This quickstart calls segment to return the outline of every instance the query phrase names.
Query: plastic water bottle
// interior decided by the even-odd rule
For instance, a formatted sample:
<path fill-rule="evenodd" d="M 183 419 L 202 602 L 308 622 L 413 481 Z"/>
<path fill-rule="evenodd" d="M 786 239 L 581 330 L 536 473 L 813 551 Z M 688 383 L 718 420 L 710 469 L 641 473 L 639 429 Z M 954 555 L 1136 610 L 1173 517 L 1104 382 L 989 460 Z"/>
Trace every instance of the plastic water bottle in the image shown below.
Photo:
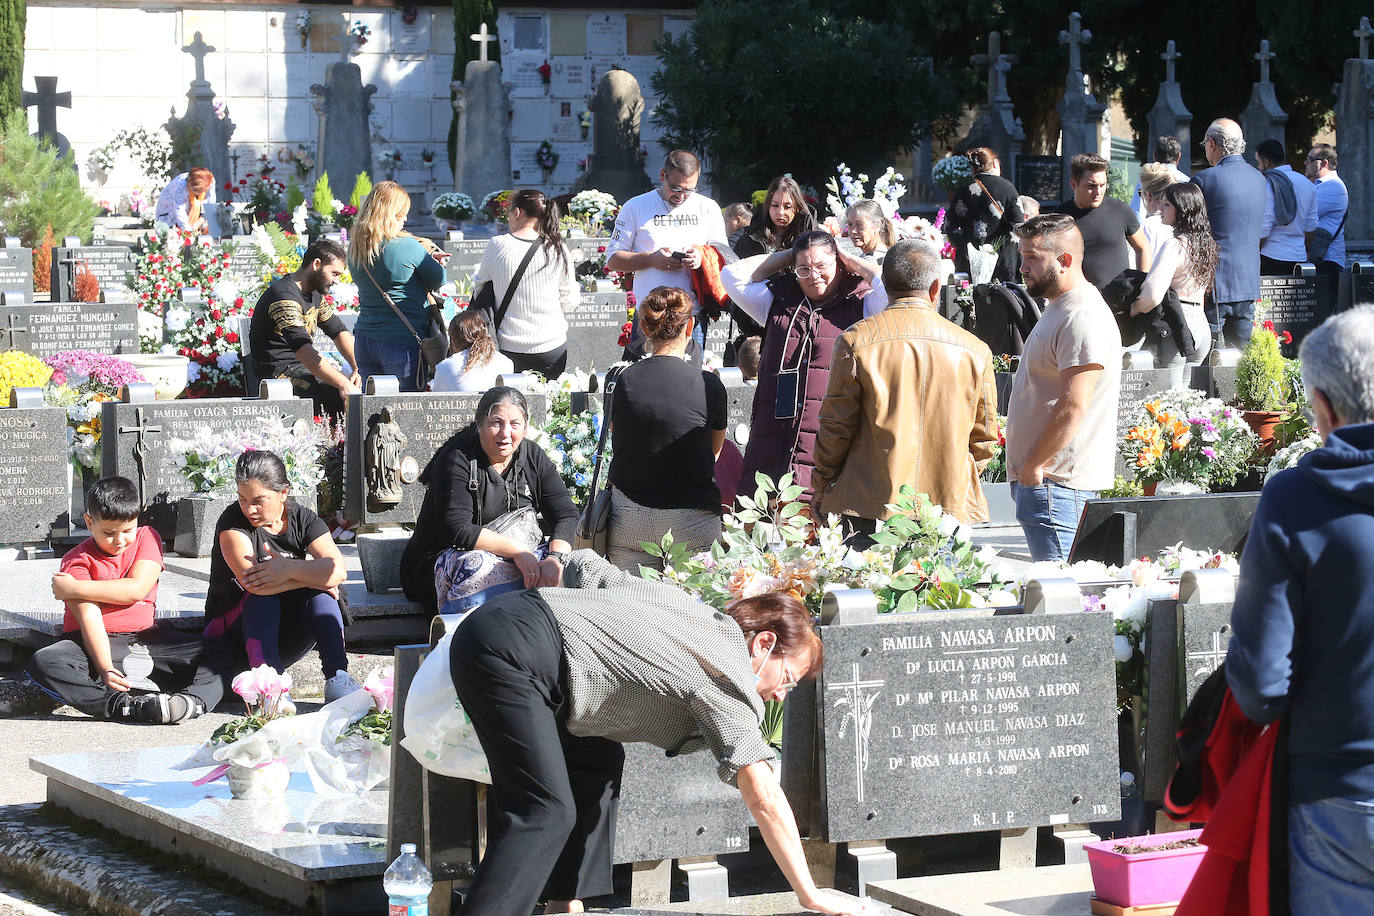
<path fill-rule="evenodd" d="M 389 901 L 388 916 L 428 916 L 428 900 L 432 886 L 432 875 L 425 865 L 415 854 L 416 845 L 408 843 L 401 846 L 401 855 L 386 869 L 383 882 Z"/>

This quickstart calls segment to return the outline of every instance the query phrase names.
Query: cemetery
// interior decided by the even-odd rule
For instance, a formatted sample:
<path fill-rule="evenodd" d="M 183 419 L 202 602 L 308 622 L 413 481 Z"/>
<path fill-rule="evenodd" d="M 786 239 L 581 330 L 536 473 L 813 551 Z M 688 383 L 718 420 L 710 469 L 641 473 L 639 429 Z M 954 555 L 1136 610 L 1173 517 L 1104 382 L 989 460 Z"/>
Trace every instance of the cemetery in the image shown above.
<path fill-rule="evenodd" d="M 587 898 L 587 911 L 633 913 L 1157 914 L 1246 911 L 1206 896 L 1236 831 L 1283 841 L 1281 813 L 1224 791 L 1185 802 L 1208 758 L 1197 720 L 1241 737 L 1231 785 L 1288 764 L 1289 727 L 1247 719 L 1241 641 L 1255 638 L 1260 591 L 1302 593 L 1311 539 L 1366 515 L 1352 458 L 1365 424 L 1310 353 L 1332 353 L 1327 329 L 1374 304 L 1371 23 L 1322 22 L 1318 37 L 1333 60 L 1314 67 L 1271 13 L 1254 13 L 1221 59 L 1201 27 L 1144 30 L 1060 8 L 955 24 L 893 3 L 868 16 L 818 3 L 482 4 L 63 4 L 1 2 L 0 153 L 0 758 L 0 913 L 18 912 L 461 913 L 512 822 L 499 752 L 478 739 L 488 724 L 451 669 L 479 611 L 529 595 L 547 611 L 560 666 L 552 700 L 570 769 L 579 732 L 574 630 L 543 595 L 576 591 L 564 577 L 630 486 L 607 471 L 634 427 L 610 414 L 646 323 L 635 275 L 679 276 L 705 343 L 688 345 L 708 394 L 720 534 L 700 549 L 660 527 L 641 546 L 652 561 L 598 584 L 651 634 L 666 594 L 720 623 L 755 599 L 800 608 L 813 648 L 741 624 L 753 678 L 738 682 L 739 659 L 706 657 L 707 632 L 677 633 L 712 691 L 746 687 L 750 740 L 724 732 L 698 681 L 681 697 L 670 667 L 650 668 L 677 649 L 613 632 L 594 656 L 622 691 L 670 695 L 659 735 L 684 714 L 697 732 L 673 748 L 631 738 L 605 798 L 571 797 L 585 844 L 607 846 L 614 892 Z M 1026 493 L 1071 489 L 1041 469 L 1027 482 L 1025 405 L 1058 304 L 1030 269 L 992 280 L 999 245 L 1029 265 L 1036 235 L 957 249 L 961 203 L 1010 181 L 1022 206 L 1072 214 L 1084 154 L 1107 161 L 1105 198 L 1159 230 L 1182 250 L 1187 228 L 1141 190 L 1156 139 L 1173 138 L 1183 178 L 1208 169 L 1230 123 L 1245 137 L 1237 168 L 1270 138 L 1319 179 L 1304 218 L 1303 168 L 1266 170 L 1265 232 L 1306 218 L 1331 244 L 1256 278 L 1254 302 L 1215 302 L 1229 237 L 1215 232 L 1205 286 L 1212 347 L 1178 372 L 1149 337 L 1086 367 L 1117 387 L 1089 439 L 1110 445 L 1112 485 L 1085 490 L 1070 519 L 1033 519 Z M 836 376 L 818 351 L 831 300 L 811 294 L 802 256 L 834 250 L 837 265 L 921 255 L 940 287 L 921 307 L 988 350 L 989 455 L 956 442 L 988 519 L 974 522 L 899 480 L 881 519 L 821 514 L 808 485 L 814 440 L 835 432 Z M 748 312 L 728 281 L 738 253 L 682 203 L 748 204 L 770 255 L 790 245 L 767 182 L 795 176 L 806 223 L 827 235 L 766 280 L 773 301 L 750 366 Z M 790 96 L 727 111 L 776 81 L 753 40 L 788 14 L 813 59 L 866 62 L 893 81 L 846 88 L 872 104 L 861 121 L 818 86 L 805 106 L 835 121 L 796 121 Z M 436 567 L 437 614 L 402 572 L 436 506 L 435 468 L 467 436 L 479 442 L 466 489 L 485 550 L 453 538 Z M 527 480 L 492 458 L 493 422 L 555 479 L 580 517 L 571 560 Z M 225 690 L 214 709 L 170 688 L 158 640 L 204 640 Z M 481 369 L 479 345 L 452 330 L 479 312 L 495 355 L 529 367 L 462 390 L 442 390 L 427 345 Z M 316 618 L 295 661 L 267 661 L 287 640 L 288 590 L 337 607 L 347 658 L 333 668 Z M 520 320 L 563 341 L 548 352 L 512 348 L 505 318 L 529 266 L 555 276 L 559 302 Z M 44 651 L 79 644 L 107 715 L 95 715 L 36 674 Z M 87 596 L 98 586 L 145 585 L 144 541 L 161 550 L 154 589 L 133 600 L 153 629 L 107 630 L 125 604 Z M 277 525 L 238 459 L 256 451 L 278 456 L 289 496 Z M 783 475 L 742 474 L 768 418 L 793 423 Z M 482 510 L 479 479 L 541 525 L 534 549 Z M 712 739 L 768 748 L 766 790 L 731 766 Z M 1361 704 L 1356 624 L 1328 653 Z M 140 544 L 115 575 L 72 575 L 91 556 L 117 567 L 109 525 Z M 1322 576 L 1358 575 L 1370 558 L 1344 541 L 1325 556 Z M 501 584 L 444 579 L 444 564 L 481 556 Z M 1294 535 L 1282 525 L 1343 498 L 1357 506 Z M 381 253 L 414 238 L 424 256 L 401 277 Z M 502 277 L 498 244 L 511 237 L 532 247 L 516 273 Z M 112 477 L 133 486 L 134 518 L 108 516 Z M 885 240 L 874 250 L 855 214 L 859 203 L 880 209 Z M 1298 501 L 1298 482 L 1345 471 L 1353 481 Z M 877 451 L 924 453 L 923 421 Z M 1254 321 L 1239 342 L 1215 326 L 1233 305 Z M 1064 532 L 1062 556 L 1041 557 L 1035 525 Z M 476 609 L 444 614 L 445 590 L 463 587 Z M 1321 207 L 1334 179 L 1346 196 L 1337 220 Z M 969 151 L 991 150 L 1000 168 L 975 174 Z M 263 582 L 284 561 L 315 578 Z M 700 142 L 690 168 L 670 167 L 674 148 Z M 333 386 L 342 407 L 328 408 L 305 384 Z M 261 598 L 278 598 L 267 652 Z M 397 875 L 417 857 L 426 874 L 415 886 Z M 232 557 L 230 534 L 249 537 L 253 556 Z M 1060 251 L 1054 278 L 1084 273 Z M 687 235 L 635 248 L 664 227 Z M 686 438 L 662 453 L 670 477 Z M 584 834 L 592 806 L 609 832 Z M 533 188 L 548 219 L 521 208 Z M 1156 888 L 1132 869 L 1167 871 Z M 395 299 L 427 316 L 418 330 Z M 213 609 L 232 582 L 232 611 Z"/>

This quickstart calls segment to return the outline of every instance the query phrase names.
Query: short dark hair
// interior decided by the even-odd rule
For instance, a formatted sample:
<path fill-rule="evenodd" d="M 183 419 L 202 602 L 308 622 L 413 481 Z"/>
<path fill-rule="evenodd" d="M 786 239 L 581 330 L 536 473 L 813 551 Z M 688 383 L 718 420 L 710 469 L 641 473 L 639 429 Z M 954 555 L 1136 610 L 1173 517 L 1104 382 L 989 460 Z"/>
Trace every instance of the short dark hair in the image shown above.
<path fill-rule="evenodd" d="M 320 260 L 322 265 L 336 261 L 347 264 L 347 251 L 341 244 L 328 239 L 320 238 L 310 244 L 305 251 L 302 257 L 302 264 L 308 265 L 316 259 Z"/>
<path fill-rule="evenodd" d="M 1255 148 L 1256 155 L 1275 165 L 1282 164 L 1285 160 L 1284 148 L 1278 140 L 1272 138 L 1261 141 Z"/>
<path fill-rule="evenodd" d="M 806 232 L 798 237 L 792 247 L 794 255 L 798 255 L 814 247 L 820 247 L 829 251 L 838 258 L 838 246 L 834 237 L 827 231 L 818 229 Z"/>
<path fill-rule="evenodd" d="M 1153 157 L 1155 162 L 1170 164 L 1176 163 L 1180 159 L 1182 148 L 1180 141 L 1172 135 L 1165 135 L 1157 138 L 1154 145 Z"/>
<path fill-rule="evenodd" d="M 140 499 L 138 489 L 134 482 L 122 476 L 114 476 L 100 479 L 85 493 L 87 511 L 93 518 L 105 521 L 123 522 L 137 519 L 141 509 Z"/>
<path fill-rule="evenodd" d="M 738 366 L 745 379 L 757 379 L 759 372 L 761 357 L 761 347 L 762 339 L 760 335 L 751 335 L 743 339 L 738 346 L 737 353 Z"/>
<path fill-rule="evenodd" d="M 1075 181 L 1081 179 L 1084 175 L 1109 170 L 1109 162 L 1097 154 L 1085 153 L 1073 156 L 1070 163 L 1071 171 L 1071 178 Z"/>
<path fill-rule="evenodd" d="M 250 450 L 241 454 L 236 463 L 235 478 L 236 485 L 256 481 L 268 489 L 279 491 L 286 490 L 289 486 L 289 480 L 283 460 L 274 452 Z"/>
<path fill-rule="evenodd" d="M 1073 217 L 1063 213 L 1047 213 L 1031 218 L 1012 230 L 1016 238 L 1032 242 L 1058 256 L 1068 250 L 1073 239 L 1077 239 L 1075 250 L 1081 251 L 1082 241 L 1081 233 Z"/>
<path fill-rule="evenodd" d="M 886 290 L 925 293 L 936 279 L 940 258 L 939 252 L 931 244 L 911 239 L 896 241 L 886 253 L 882 268 L 882 281 Z"/>
<path fill-rule="evenodd" d="M 665 159 L 663 169 L 667 172 L 677 172 L 686 177 L 696 175 L 701 169 L 700 159 L 690 151 L 682 150 L 672 150 Z"/>
<path fill-rule="evenodd" d="M 1309 158 L 1321 159 L 1327 161 L 1331 169 L 1338 169 L 1338 162 L 1337 151 L 1331 144 L 1321 143 L 1313 146 L 1309 154 Z"/>

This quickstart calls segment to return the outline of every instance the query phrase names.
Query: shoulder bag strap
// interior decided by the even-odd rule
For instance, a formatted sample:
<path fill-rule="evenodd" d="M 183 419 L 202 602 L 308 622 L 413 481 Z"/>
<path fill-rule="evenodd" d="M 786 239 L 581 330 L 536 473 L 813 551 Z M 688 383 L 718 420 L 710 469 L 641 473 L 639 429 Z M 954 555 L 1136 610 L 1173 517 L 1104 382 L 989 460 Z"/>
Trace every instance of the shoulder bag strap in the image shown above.
<path fill-rule="evenodd" d="M 1005 210 L 999 202 L 995 200 L 981 180 L 975 177 L 974 181 L 982 190 L 994 215 L 1000 220 L 1004 214 Z"/>
<path fill-rule="evenodd" d="M 590 498 L 594 501 L 596 496 L 603 462 L 603 456 L 608 435 L 611 424 L 611 415 L 612 399 L 619 375 L 624 367 L 616 367 L 607 372 L 604 382 L 602 427 L 595 456 L 593 477 L 589 491 Z"/>
<path fill-rule="evenodd" d="M 512 301 L 515 292 L 527 269 L 542 241 L 542 237 L 530 244 L 529 250 L 519 265 L 509 284 L 502 301 L 493 318 L 493 334 L 497 333 Z"/>
<path fill-rule="evenodd" d="M 1336 230 L 1332 235 L 1332 239 L 1333 241 L 1340 235 L 1348 217 L 1349 207 L 1345 210 Z"/>
<path fill-rule="evenodd" d="M 371 273 L 369 267 L 364 263 L 364 272 L 415 339 L 418 344 L 423 344 L 423 339 L 392 298 L 377 282 Z"/>

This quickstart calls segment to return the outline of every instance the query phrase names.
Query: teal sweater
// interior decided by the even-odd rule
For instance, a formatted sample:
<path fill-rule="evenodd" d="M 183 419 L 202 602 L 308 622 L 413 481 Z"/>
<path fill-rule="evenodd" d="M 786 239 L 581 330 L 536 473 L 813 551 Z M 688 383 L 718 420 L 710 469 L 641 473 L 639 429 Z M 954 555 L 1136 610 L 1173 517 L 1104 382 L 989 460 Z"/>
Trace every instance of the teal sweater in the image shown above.
<path fill-rule="evenodd" d="M 362 265 L 350 260 L 349 267 L 353 280 L 359 289 L 360 312 L 354 333 L 393 343 L 415 345 L 415 338 L 387 303 L 379 288 L 386 290 L 422 338 L 427 334 L 426 291 L 437 289 L 444 281 L 445 273 L 443 267 L 429 255 L 417 239 L 399 236 L 387 242 L 375 261 L 367 266 L 371 280 Z"/>

